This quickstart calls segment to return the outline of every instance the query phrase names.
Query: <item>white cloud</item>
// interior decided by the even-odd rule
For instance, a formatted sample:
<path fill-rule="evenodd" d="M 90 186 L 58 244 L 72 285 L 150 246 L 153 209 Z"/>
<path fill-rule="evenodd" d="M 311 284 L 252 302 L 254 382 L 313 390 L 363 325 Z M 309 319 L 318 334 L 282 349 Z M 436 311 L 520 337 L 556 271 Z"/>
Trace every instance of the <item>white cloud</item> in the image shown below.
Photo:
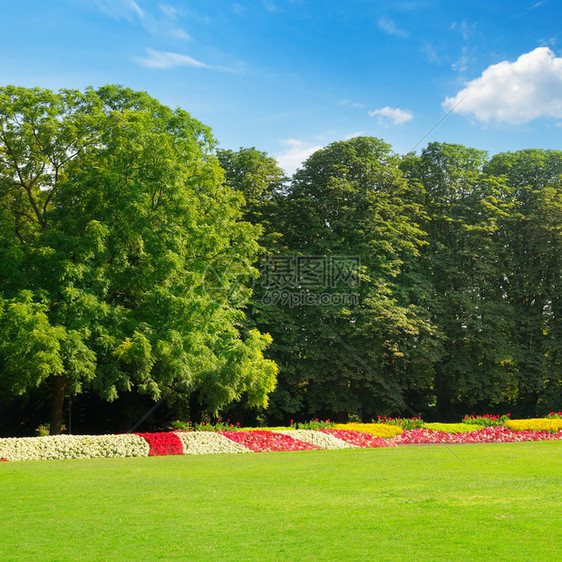
<path fill-rule="evenodd" d="M 465 41 L 469 39 L 473 32 L 476 28 L 476 24 L 468 25 L 464 19 L 460 24 L 454 22 L 449 28 L 454 31 L 459 31 Z"/>
<path fill-rule="evenodd" d="M 178 10 L 172 6 L 167 4 L 160 4 L 159 9 L 160 13 L 154 14 L 142 9 L 134 0 L 95 0 L 95 4 L 99 10 L 116 20 L 123 20 L 135 25 L 140 25 L 149 33 L 153 35 L 171 37 L 182 40 L 189 40 L 190 36 L 182 27 L 177 24 L 178 14 Z"/>
<path fill-rule="evenodd" d="M 394 125 L 400 125 L 405 123 L 411 120 L 414 116 L 410 111 L 404 110 L 398 108 L 394 108 L 387 106 L 376 110 L 369 111 L 369 117 L 378 116 L 381 122 L 390 121 Z"/>
<path fill-rule="evenodd" d="M 184 54 L 162 51 L 158 51 L 148 48 L 146 48 L 147 57 L 143 58 L 140 57 L 136 59 L 139 64 L 148 68 L 159 69 L 167 69 L 179 67 L 192 67 L 223 71 L 224 72 L 235 72 L 234 70 L 224 67 L 209 65 Z"/>
<path fill-rule="evenodd" d="M 378 27 L 387 34 L 392 36 L 405 38 L 409 35 L 403 30 L 397 27 L 393 20 L 385 18 L 381 18 L 378 22 Z"/>
<path fill-rule="evenodd" d="M 159 7 L 162 12 L 167 16 L 171 18 L 176 18 L 176 17 L 178 13 L 177 9 L 170 5 L 166 4 L 160 4 Z"/>
<path fill-rule="evenodd" d="M 436 49 L 431 43 L 426 42 L 422 46 L 420 50 L 427 60 L 428 62 L 433 63 L 441 63 L 441 58 Z"/>
<path fill-rule="evenodd" d="M 145 17 L 145 13 L 134 0 L 95 0 L 96 6 L 103 12 L 114 19 L 124 19 L 132 23 L 132 22 Z"/>
<path fill-rule="evenodd" d="M 474 64 L 475 58 L 468 47 L 464 46 L 462 49 L 462 53 L 458 60 L 454 63 L 452 65 L 453 70 L 463 73 L 467 72 L 472 64 Z"/>
<path fill-rule="evenodd" d="M 446 109 L 460 114 L 471 115 L 484 122 L 488 122 L 493 119 L 510 124 L 522 124 L 540 117 L 562 118 L 562 58 L 558 58 L 548 47 L 541 47 L 522 55 L 513 63 L 506 61 L 488 67 L 480 77 L 467 83 L 465 88 L 458 92 L 456 96 L 446 98 L 442 105 Z"/>
<path fill-rule="evenodd" d="M 287 139 L 278 141 L 282 144 L 288 146 L 286 150 L 275 154 L 274 156 L 278 162 L 279 166 L 287 173 L 292 175 L 301 164 L 311 155 L 324 147 L 320 145 L 314 146 L 299 139 Z"/>

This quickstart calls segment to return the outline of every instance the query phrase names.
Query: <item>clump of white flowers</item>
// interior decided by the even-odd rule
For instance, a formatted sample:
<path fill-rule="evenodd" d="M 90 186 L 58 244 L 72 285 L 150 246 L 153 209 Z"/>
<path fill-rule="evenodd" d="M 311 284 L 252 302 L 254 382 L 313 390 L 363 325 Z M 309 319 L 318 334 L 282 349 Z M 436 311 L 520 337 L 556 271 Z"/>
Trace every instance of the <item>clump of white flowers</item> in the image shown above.
<path fill-rule="evenodd" d="M 180 438 L 183 444 L 184 454 L 208 454 L 231 453 L 247 453 L 252 451 L 239 444 L 218 433 L 206 431 L 200 432 L 177 432 L 178 437 Z"/>
<path fill-rule="evenodd" d="M 10 461 L 33 460 L 48 460 L 86 458 L 135 457 L 148 457 L 150 447 L 147 441 L 140 436 L 132 434 L 124 434 L 122 435 L 63 435 L 22 438 L 8 438 L 0 439 L 0 458 L 4 458 Z"/>
<path fill-rule="evenodd" d="M 286 430 L 277 431 L 277 433 L 282 433 L 303 441 L 310 443 L 323 449 L 332 449 L 357 448 L 357 446 L 346 442 L 332 435 L 324 433 L 320 431 L 302 429 Z"/>

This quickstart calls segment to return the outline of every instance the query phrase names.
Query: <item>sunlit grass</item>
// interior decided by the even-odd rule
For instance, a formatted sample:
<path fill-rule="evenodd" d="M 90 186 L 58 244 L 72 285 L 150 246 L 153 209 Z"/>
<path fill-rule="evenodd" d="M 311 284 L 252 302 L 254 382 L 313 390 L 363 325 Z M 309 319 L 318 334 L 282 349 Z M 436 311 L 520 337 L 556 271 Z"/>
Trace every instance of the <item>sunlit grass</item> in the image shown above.
<path fill-rule="evenodd" d="M 478 559 L 557 560 L 562 542 L 559 514 L 562 484 L 562 442 L 535 442 L 376 449 L 253 454 L 249 455 L 215 455 L 8 463 L 0 463 L 0 560 L 145 560 L 170 559 L 197 560 L 474 560 Z"/>

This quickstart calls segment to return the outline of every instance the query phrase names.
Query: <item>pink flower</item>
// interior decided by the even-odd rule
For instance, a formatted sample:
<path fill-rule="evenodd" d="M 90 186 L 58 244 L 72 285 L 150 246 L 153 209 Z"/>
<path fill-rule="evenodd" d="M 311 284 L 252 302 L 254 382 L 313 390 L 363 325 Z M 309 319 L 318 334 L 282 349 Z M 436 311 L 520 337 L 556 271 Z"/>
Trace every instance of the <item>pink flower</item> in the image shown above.
<path fill-rule="evenodd" d="M 234 441 L 255 452 L 310 450 L 314 450 L 320 448 L 312 444 L 299 440 L 287 435 L 265 430 L 255 430 L 253 431 L 244 431 L 240 432 L 234 431 L 221 431 L 220 434 Z"/>
<path fill-rule="evenodd" d="M 357 431 L 349 430 L 321 429 L 319 431 L 333 436 L 353 445 L 363 448 L 368 448 L 385 447 L 389 446 L 389 440 L 385 440 L 377 436 L 374 436 L 370 434 Z"/>

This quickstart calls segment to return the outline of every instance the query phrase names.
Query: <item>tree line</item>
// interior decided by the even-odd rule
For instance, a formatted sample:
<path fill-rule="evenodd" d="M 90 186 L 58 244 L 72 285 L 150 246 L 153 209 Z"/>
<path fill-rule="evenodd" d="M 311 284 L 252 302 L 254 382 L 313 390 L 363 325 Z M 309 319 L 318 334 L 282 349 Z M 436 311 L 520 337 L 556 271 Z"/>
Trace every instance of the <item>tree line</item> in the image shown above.
<path fill-rule="evenodd" d="M 544 413 L 562 406 L 562 150 L 525 150 L 488 157 L 487 152 L 454 144 L 430 143 L 420 154 L 396 155 L 385 142 L 367 136 L 331 144 L 312 155 L 286 183 L 274 160 L 258 150 L 218 151 L 228 184 L 246 195 L 246 219 L 264 229 L 261 240 L 270 256 L 358 256 L 356 298 L 354 306 L 295 306 L 268 302 L 266 284 L 258 284 L 249 305 L 248 322 L 274 338 L 268 354 L 281 368 L 267 413 L 271 421 L 316 417 L 344 419 L 351 415 L 367 421 L 380 415 L 419 415 L 440 420 L 457 419 L 466 413 L 506 410 L 524 416 Z M 338 288 L 322 285 L 306 291 L 337 292 Z M 260 195 L 246 191 L 261 184 Z M 261 174 L 261 183 L 246 181 Z"/>
<path fill-rule="evenodd" d="M 504 408 L 525 416 L 562 408 L 561 260 L 562 240 L 562 151 L 529 150 L 493 155 L 460 145 L 431 143 L 418 154 L 397 155 L 380 138 L 360 137 L 331 144 L 313 155 L 288 179 L 272 157 L 254 148 L 219 150 L 210 130 L 181 109 L 171 110 L 147 95 L 114 85 L 82 92 L 0 87 L 0 433 L 25 433 L 49 417 L 53 434 L 69 421 L 75 431 L 128 430 L 143 421 L 143 427 L 163 427 L 173 419 L 223 416 L 250 423 L 316 418 L 371 420 L 379 415 L 423 414 L 427 419 L 453 419 L 465 413 Z"/>

